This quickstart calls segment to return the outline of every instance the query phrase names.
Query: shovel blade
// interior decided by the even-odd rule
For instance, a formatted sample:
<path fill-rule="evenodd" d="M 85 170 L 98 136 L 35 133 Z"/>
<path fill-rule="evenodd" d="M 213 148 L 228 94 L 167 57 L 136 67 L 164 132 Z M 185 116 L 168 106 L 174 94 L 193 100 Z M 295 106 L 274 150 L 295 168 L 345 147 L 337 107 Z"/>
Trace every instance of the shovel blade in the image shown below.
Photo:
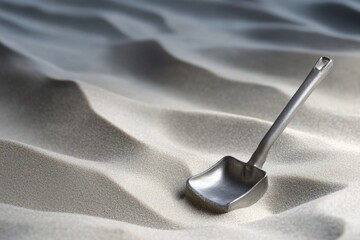
<path fill-rule="evenodd" d="M 224 213 L 239 208 L 251 205 L 260 199 L 266 191 L 268 186 L 268 181 L 266 172 L 259 168 L 249 165 L 230 156 L 227 156 L 223 158 L 211 168 L 199 174 L 188 179 L 185 193 L 186 197 L 199 206 L 215 212 Z"/>

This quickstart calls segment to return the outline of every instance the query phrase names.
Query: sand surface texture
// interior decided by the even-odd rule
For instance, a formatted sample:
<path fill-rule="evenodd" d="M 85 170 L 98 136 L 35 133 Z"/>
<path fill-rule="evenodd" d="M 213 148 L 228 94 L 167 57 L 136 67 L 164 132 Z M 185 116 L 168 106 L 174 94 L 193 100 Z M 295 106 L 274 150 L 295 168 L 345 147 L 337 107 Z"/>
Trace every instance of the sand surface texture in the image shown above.
<path fill-rule="evenodd" d="M 274 239 L 357 239 L 360 235 L 360 3 L 356 1 L 242 1 L 158 0 L 146 1 L 84 0 L 7 0 L 0 3 L 0 239 Z M 270 186 L 263 198 L 253 206 L 224 214 L 213 214 L 202 211 L 190 204 L 183 196 L 187 178 L 204 170 L 227 154 L 247 161 L 278 114 L 302 82 L 317 59 L 323 54 L 334 58 L 334 70 L 313 94 L 274 146 L 264 167 L 269 175 Z"/>

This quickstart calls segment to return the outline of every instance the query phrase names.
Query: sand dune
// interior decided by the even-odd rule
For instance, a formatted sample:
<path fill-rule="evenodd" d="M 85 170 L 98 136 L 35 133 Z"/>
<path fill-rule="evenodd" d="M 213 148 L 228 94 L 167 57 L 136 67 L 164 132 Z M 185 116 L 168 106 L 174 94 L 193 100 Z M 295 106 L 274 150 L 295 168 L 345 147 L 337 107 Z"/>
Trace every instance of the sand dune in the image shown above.
<path fill-rule="evenodd" d="M 360 151 L 360 80 L 360 38 L 359 34 L 360 6 L 357 1 L 231 1 L 154 0 L 150 1 L 106 0 L 51 0 L 8 0 L 0 2 L 0 129 L 0 238 L 9 239 L 272 239 L 355 239 L 359 237 Z M 213 214 L 197 208 L 184 198 L 185 179 L 211 166 L 226 154 L 246 161 L 276 117 L 301 83 L 316 60 L 321 54 L 333 57 L 335 64 L 333 71 L 308 101 L 274 146 L 264 168 L 269 172 L 270 186 L 263 198 L 253 206 L 224 214 Z"/>

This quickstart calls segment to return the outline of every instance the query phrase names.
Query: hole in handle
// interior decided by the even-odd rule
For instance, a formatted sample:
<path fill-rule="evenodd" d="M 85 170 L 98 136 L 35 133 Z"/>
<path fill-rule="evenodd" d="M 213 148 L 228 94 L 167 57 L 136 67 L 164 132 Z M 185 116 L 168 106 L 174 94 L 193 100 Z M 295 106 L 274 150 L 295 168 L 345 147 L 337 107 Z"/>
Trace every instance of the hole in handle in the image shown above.
<path fill-rule="evenodd" d="M 321 57 L 316 64 L 315 67 L 318 70 L 323 70 L 331 61 L 331 59 L 327 57 Z"/>

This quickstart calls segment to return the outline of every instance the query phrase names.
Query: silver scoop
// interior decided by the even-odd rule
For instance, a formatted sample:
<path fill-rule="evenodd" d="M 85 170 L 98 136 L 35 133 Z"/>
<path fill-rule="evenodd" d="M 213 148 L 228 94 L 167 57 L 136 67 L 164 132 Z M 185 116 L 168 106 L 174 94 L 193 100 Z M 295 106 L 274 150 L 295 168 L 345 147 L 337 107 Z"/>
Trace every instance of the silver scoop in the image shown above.
<path fill-rule="evenodd" d="M 271 147 L 278 138 L 294 116 L 300 107 L 306 100 L 319 83 L 325 78 L 334 62 L 328 57 L 321 57 L 316 63 L 305 80 L 275 121 L 260 143 L 250 159 L 247 163 L 241 161 L 231 156 L 226 156 L 209 169 L 188 179 L 185 193 L 186 197 L 197 205 L 212 211 L 223 213 L 239 208 L 250 206 L 259 200 L 267 190 L 268 184 L 267 173 L 262 168 Z"/>

